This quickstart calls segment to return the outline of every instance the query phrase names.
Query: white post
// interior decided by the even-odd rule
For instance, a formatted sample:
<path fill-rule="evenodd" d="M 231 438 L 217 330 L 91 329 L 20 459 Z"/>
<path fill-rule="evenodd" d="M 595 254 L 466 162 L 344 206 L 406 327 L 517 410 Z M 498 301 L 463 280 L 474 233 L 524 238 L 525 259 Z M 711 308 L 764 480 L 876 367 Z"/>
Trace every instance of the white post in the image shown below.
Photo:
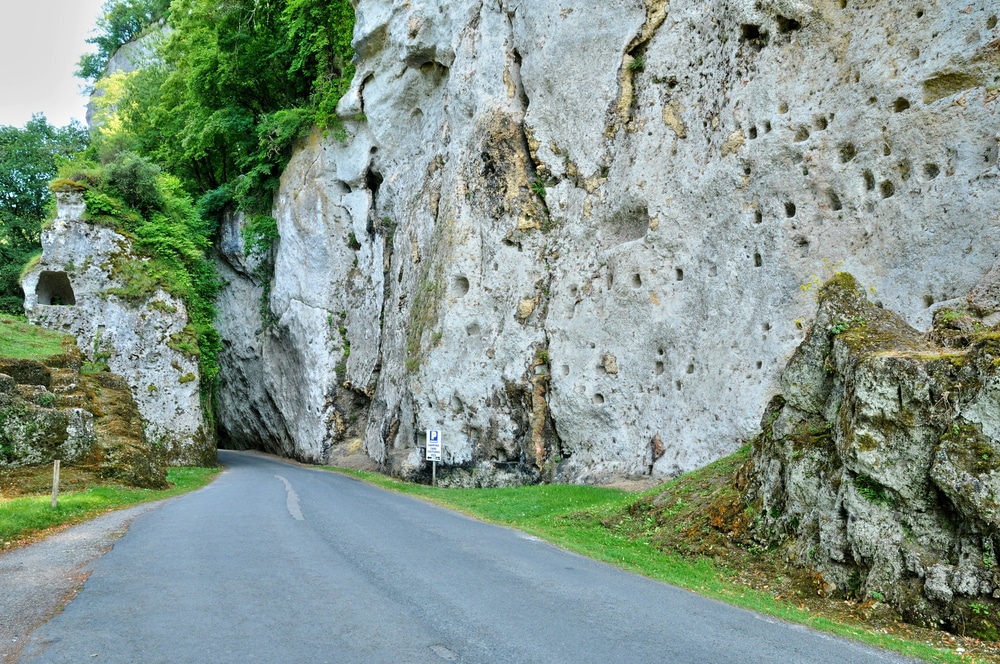
<path fill-rule="evenodd" d="M 59 487 L 60 464 L 60 460 L 55 460 L 54 463 L 51 505 L 54 510 L 57 506 Z"/>

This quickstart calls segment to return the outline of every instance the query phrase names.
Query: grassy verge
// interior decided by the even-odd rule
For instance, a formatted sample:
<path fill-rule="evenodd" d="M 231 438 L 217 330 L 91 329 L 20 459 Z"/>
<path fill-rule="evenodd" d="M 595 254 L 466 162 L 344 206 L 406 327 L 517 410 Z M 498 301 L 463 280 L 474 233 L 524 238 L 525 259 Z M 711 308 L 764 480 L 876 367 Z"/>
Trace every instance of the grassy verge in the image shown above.
<path fill-rule="evenodd" d="M 9 548 L 30 542 L 57 528 L 80 523 L 110 511 L 181 494 L 200 488 L 210 482 L 221 469 L 184 467 L 168 469 L 168 480 L 174 486 L 164 490 L 135 489 L 112 485 L 92 486 L 83 490 L 60 494 L 57 508 L 51 509 L 49 496 L 31 496 L 0 500 L 0 548 Z"/>
<path fill-rule="evenodd" d="M 670 531 L 692 530 L 691 519 L 706 520 L 705 511 L 697 498 L 712 499 L 728 485 L 728 480 L 746 457 L 744 451 L 641 494 L 606 488 L 569 485 L 546 485 L 499 489 L 438 489 L 401 482 L 372 473 L 334 469 L 387 489 L 409 494 L 490 522 L 513 527 L 580 554 L 664 582 L 688 589 L 701 595 L 930 662 L 1000 662 L 1000 657 L 976 653 L 975 641 L 943 633 L 917 629 L 894 620 L 867 622 L 836 606 L 851 603 L 813 597 L 790 591 L 787 583 L 772 578 L 770 585 L 748 583 L 747 565 L 753 567 L 755 554 L 716 556 L 711 551 L 717 544 L 709 542 L 701 553 L 674 553 L 663 545 L 664 523 L 643 515 L 635 506 L 656 497 L 656 502 L 692 506 L 686 515 L 677 507 L 677 525 L 665 524 Z M 759 569 L 772 570 L 775 561 L 764 560 Z M 966 645 L 964 654 L 957 651 L 956 644 Z"/>
<path fill-rule="evenodd" d="M 29 359 L 39 361 L 64 352 L 63 343 L 76 343 L 72 336 L 65 335 L 40 328 L 10 315 L 0 314 L 0 356 L 16 359 Z"/>

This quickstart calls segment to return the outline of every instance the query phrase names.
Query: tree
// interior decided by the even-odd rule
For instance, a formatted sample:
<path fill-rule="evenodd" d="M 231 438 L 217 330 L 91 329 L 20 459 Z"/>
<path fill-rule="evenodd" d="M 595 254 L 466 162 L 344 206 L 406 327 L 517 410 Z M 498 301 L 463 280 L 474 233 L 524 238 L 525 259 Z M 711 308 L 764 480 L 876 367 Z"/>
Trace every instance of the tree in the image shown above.
<path fill-rule="evenodd" d="M 77 76 L 92 82 L 104 74 L 110 59 L 121 46 L 137 38 L 155 22 L 165 17 L 169 10 L 170 0 L 106 0 L 102 8 L 102 15 L 98 18 L 95 34 L 86 41 L 98 47 L 98 52 L 82 55 L 78 65 Z"/>
<path fill-rule="evenodd" d="M 35 115 L 22 129 L 9 126 L 0 126 L 0 311 L 16 314 L 23 314 L 23 297 L 18 283 L 22 266 L 32 255 L 40 250 L 40 230 L 51 196 L 47 186 L 56 173 L 58 158 L 72 155 L 87 148 L 88 133 L 79 123 L 60 128 L 49 125 L 44 115 Z"/>

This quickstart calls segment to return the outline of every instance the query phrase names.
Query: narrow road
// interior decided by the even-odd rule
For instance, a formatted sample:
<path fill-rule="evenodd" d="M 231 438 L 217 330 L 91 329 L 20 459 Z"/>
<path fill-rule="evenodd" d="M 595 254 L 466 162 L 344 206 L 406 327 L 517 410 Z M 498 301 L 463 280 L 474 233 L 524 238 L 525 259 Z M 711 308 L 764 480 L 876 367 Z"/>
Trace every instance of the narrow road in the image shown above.
<path fill-rule="evenodd" d="M 244 453 L 219 452 L 228 470 L 208 487 L 137 517 L 126 535 L 96 564 L 82 591 L 64 612 L 34 632 L 20 662 L 209 663 L 427 662 L 668 663 L 755 662 L 835 663 L 904 662 L 902 658 L 744 611 L 568 553 L 515 531 L 487 524 L 341 476 Z"/>

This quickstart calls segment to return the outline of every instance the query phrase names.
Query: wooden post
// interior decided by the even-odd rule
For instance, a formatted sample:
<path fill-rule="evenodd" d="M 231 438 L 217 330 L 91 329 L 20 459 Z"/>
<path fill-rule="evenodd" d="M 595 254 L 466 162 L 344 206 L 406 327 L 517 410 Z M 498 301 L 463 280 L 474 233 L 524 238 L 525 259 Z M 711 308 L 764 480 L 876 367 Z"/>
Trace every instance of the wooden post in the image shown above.
<path fill-rule="evenodd" d="M 53 480 L 51 506 L 53 509 L 57 507 L 58 495 L 59 488 L 60 460 L 54 460 Z"/>

